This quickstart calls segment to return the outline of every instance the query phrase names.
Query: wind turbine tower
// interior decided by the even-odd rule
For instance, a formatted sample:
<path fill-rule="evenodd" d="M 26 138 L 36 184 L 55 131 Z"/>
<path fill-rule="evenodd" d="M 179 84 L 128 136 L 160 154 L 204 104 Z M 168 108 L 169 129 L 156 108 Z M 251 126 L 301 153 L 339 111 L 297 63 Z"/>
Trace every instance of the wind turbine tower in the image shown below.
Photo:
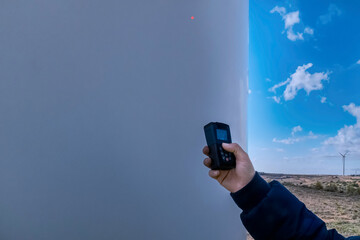
<path fill-rule="evenodd" d="M 23 1 L 21 5 L 11 1 L 4 3 L 0 0 L 2 21 L 3 12 L 7 13 L 7 24 L 0 23 L 1 52 L 0 61 L 0 175 L 11 173 L 16 180 L 16 189 L 11 181 L 0 180 L 0 239 L 44 239 L 62 239 L 59 235 L 64 232 L 69 239 L 102 239 L 106 233 L 109 238 L 138 240 L 146 239 L 169 240 L 198 239 L 233 239 L 246 240 L 246 233 L 237 214 L 236 203 L 217 191 L 200 160 L 205 156 L 200 151 L 206 143 L 203 127 L 210 122 L 224 122 L 230 126 L 232 140 L 247 149 L 247 127 L 249 27 L 249 0 L 210 1 L 118 0 L 94 0 L 83 9 L 82 4 L 73 4 L 69 9 L 67 1 L 43 1 L 34 8 L 31 1 Z M 212 216 L 234 217 L 235 221 L 213 221 Z M 13 28 L 26 29 L 26 35 L 12 30 Z M 43 189 L 47 190 L 43 198 L 38 197 Z M 57 14 L 47 14 L 55 6 Z M 11 220 L 5 222 L 4 209 Z M 222 230 L 205 231 L 210 226 Z M 204 207 L 204 198 L 211 209 Z M 7 55 L 12 57 L 9 61 L 4 61 Z M 86 26 L 79 31 L 77 26 Z M 26 197 L 21 189 L 26 189 Z M 74 230 L 76 224 L 81 226 Z"/>
<path fill-rule="evenodd" d="M 350 152 L 348 151 L 347 151 L 343 154 L 339 152 L 339 153 L 342 157 L 343 163 L 343 177 L 345 174 L 345 161 L 346 155 Z"/>

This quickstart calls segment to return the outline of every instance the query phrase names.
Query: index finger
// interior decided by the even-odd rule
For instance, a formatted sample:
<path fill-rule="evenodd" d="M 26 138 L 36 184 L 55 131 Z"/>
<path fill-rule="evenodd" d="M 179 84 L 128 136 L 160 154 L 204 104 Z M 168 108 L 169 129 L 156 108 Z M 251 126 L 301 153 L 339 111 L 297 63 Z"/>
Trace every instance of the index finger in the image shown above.
<path fill-rule="evenodd" d="M 202 151 L 203 151 L 204 154 L 208 156 L 209 156 L 209 150 L 208 146 L 205 146 Z"/>

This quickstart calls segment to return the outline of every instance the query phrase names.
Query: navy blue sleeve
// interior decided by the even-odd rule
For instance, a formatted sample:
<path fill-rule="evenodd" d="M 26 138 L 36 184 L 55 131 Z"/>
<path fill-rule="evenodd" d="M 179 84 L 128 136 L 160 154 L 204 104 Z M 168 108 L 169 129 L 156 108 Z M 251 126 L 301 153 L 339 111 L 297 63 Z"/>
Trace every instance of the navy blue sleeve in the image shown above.
<path fill-rule="evenodd" d="M 275 181 L 268 183 L 256 172 L 254 177 L 249 184 L 240 190 L 234 193 L 229 193 L 235 202 L 243 211 L 240 217 L 246 229 L 255 240 L 267 240 L 274 239 L 278 240 L 293 239 L 331 240 L 333 239 L 340 240 L 346 239 L 334 230 L 327 230 L 325 223 L 313 213 L 307 209 L 305 205 L 300 201 L 283 186 L 279 182 Z M 351 239 L 360 239 L 357 237 Z"/>

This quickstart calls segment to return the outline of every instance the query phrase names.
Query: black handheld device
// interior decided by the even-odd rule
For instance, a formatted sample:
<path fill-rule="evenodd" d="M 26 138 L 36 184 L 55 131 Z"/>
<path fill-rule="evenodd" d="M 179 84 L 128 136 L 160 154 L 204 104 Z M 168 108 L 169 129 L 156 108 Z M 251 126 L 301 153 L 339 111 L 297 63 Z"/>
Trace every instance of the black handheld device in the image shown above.
<path fill-rule="evenodd" d="M 211 122 L 204 126 L 204 130 L 207 143 L 209 150 L 209 156 L 211 159 L 211 170 L 226 170 L 231 169 L 236 167 L 236 160 L 234 154 L 226 151 L 223 149 L 222 144 L 223 142 L 228 143 L 232 143 L 231 140 L 230 127 L 226 124 L 218 122 Z"/>

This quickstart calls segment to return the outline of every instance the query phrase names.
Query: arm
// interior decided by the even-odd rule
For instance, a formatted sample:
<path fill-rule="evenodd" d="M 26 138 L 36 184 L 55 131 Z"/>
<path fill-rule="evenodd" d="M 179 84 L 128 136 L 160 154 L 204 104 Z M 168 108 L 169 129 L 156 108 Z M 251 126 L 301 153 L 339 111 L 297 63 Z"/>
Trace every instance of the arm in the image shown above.
<path fill-rule="evenodd" d="M 267 239 L 322 239 L 326 240 L 337 239 L 346 239 L 334 230 L 327 230 L 324 222 L 306 208 L 304 204 L 300 201 L 283 186 L 279 182 L 274 181 L 269 184 L 256 173 L 250 160 L 246 152 L 236 143 L 222 145 L 226 151 L 233 152 L 236 158 L 236 168 L 229 170 L 209 170 L 210 177 L 214 178 L 225 188 L 231 192 L 230 194 L 234 201 L 243 211 L 240 216 L 243 223 L 247 230 L 256 240 Z M 204 165 L 210 168 L 211 162 L 210 158 L 204 159 Z M 203 153 L 208 156 L 210 150 L 204 146 Z"/>
<path fill-rule="evenodd" d="M 251 182 L 240 190 L 234 193 L 229 193 L 235 202 L 243 211 L 240 216 L 243 223 L 250 234 L 256 239 L 322 239 L 346 239 L 334 230 L 327 230 L 324 222 L 306 208 L 304 204 L 300 201 L 283 186 L 278 181 L 272 181 L 269 185 L 257 172 Z"/>

